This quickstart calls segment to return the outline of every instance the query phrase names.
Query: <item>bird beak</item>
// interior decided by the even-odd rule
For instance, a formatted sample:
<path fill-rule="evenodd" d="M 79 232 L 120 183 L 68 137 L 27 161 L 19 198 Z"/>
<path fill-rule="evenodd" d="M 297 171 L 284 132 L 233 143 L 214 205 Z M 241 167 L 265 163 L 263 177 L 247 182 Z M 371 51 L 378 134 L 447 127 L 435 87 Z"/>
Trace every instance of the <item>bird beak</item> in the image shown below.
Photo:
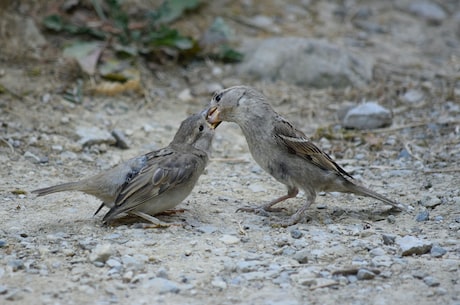
<path fill-rule="evenodd" d="M 211 107 L 208 111 L 206 119 L 209 124 L 210 122 L 210 124 L 212 128 L 217 128 L 218 125 L 222 122 L 219 118 L 220 111 L 216 108 L 218 107 Z"/>

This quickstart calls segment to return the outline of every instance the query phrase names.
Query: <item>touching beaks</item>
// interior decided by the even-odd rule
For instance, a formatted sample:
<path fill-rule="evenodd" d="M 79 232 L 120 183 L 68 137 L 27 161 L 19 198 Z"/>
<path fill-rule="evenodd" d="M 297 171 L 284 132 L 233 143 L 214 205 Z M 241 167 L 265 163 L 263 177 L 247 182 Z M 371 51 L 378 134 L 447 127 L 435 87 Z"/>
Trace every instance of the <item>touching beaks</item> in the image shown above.
<path fill-rule="evenodd" d="M 207 114 L 206 119 L 209 124 L 210 122 L 210 126 L 215 129 L 222 121 L 219 118 L 220 111 L 216 108 L 218 107 L 212 107 L 208 110 Z"/>

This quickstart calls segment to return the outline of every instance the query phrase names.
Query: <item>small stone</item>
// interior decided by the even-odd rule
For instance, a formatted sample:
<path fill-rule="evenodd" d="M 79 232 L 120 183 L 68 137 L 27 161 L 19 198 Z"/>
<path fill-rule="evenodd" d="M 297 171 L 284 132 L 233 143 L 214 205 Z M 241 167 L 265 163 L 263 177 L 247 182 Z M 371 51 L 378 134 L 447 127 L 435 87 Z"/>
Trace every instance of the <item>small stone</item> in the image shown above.
<path fill-rule="evenodd" d="M 419 239 L 413 236 L 411 236 L 407 235 L 402 238 L 398 238 L 396 241 L 399 246 L 401 250 L 401 255 L 403 256 L 407 256 L 415 254 L 416 255 L 421 255 L 426 253 L 430 251 L 432 247 L 432 243 L 428 241 Z"/>
<path fill-rule="evenodd" d="M 367 102 L 367 103 L 359 105 L 350 109 L 346 114 L 343 119 L 343 125 L 345 128 L 364 129 L 372 129 L 389 126 L 392 122 L 392 116 L 390 111 L 382 106 L 374 102 Z"/>
<path fill-rule="evenodd" d="M 9 261 L 8 262 L 8 266 L 10 266 L 13 272 L 17 272 L 15 271 L 21 270 L 25 268 L 24 263 L 22 260 L 18 259 L 13 259 Z"/>
<path fill-rule="evenodd" d="M 444 217 L 440 215 L 438 215 L 434 217 L 434 221 L 438 222 L 442 222 L 444 219 Z"/>
<path fill-rule="evenodd" d="M 295 253 L 293 258 L 301 264 L 305 264 L 308 263 L 309 257 L 311 255 L 309 250 L 305 249 L 301 249 L 303 250 L 298 251 Z"/>
<path fill-rule="evenodd" d="M 209 234 L 213 233 L 217 231 L 217 227 L 210 225 L 204 225 L 197 228 L 198 233 L 199 232 Z"/>
<path fill-rule="evenodd" d="M 180 292 L 180 289 L 177 283 L 167 279 L 157 277 L 157 278 L 150 279 L 143 284 L 144 288 L 151 288 L 156 292 L 160 294 L 172 293 L 176 293 L 176 294 Z"/>
<path fill-rule="evenodd" d="M 113 137 L 114 137 L 116 141 L 115 145 L 120 148 L 123 149 L 127 149 L 130 147 L 129 140 L 128 140 L 123 132 L 124 131 L 122 131 L 118 129 L 114 129 L 111 133 Z"/>
<path fill-rule="evenodd" d="M 369 254 L 373 257 L 386 255 L 385 254 L 387 253 L 381 248 L 375 248 L 370 251 L 369 250 Z"/>
<path fill-rule="evenodd" d="M 390 234 L 382 234 L 383 243 L 386 245 L 392 245 L 394 244 L 396 239 L 396 235 Z"/>
<path fill-rule="evenodd" d="M 213 286 L 220 289 L 220 290 L 224 290 L 227 289 L 227 283 L 220 277 L 216 277 L 212 280 L 211 285 Z"/>
<path fill-rule="evenodd" d="M 447 250 L 439 246 L 433 246 L 430 251 L 430 255 L 437 258 L 441 257 L 448 252 L 447 251 Z"/>
<path fill-rule="evenodd" d="M 359 269 L 357 275 L 358 280 L 368 280 L 373 279 L 375 278 L 375 274 L 372 272 L 366 269 Z"/>
<path fill-rule="evenodd" d="M 77 128 L 76 133 L 80 138 L 79 143 L 83 146 L 90 146 L 100 144 L 114 145 L 116 142 L 115 138 L 111 134 L 111 133 L 105 130 L 100 129 L 96 127 L 87 127 L 81 126 Z"/>
<path fill-rule="evenodd" d="M 427 199 L 423 200 L 422 205 L 428 208 L 433 208 L 441 204 L 442 202 L 440 198 L 436 197 L 432 198 L 425 198 Z"/>
<path fill-rule="evenodd" d="M 4 285 L 0 285 L 0 295 L 3 295 L 7 293 L 8 291 L 8 287 Z"/>
<path fill-rule="evenodd" d="M 132 279 L 134 275 L 133 271 L 128 271 L 124 273 L 122 277 L 123 281 L 126 282 L 130 282 Z"/>
<path fill-rule="evenodd" d="M 440 282 L 438 280 L 431 276 L 427 276 L 423 278 L 424 283 L 430 287 L 436 287 L 440 285 Z"/>
<path fill-rule="evenodd" d="M 24 157 L 27 159 L 29 159 L 37 163 L 39 163 L 41 159 L 37 156 L 31 152 L 30 151 L 26 151 L 24 154 Z"/>
<path fill-rule="evenodd" d="M 291 237 L 295 239 L 300 239 L 303 235 L 303 234 L 300 230 L 296 229 L 294 229 L 290 231 Z"/>
<path fill-rule="evenodd" d="M 89 256 L 90 261 L 94 263 L 98 262 L 103 264 L 109 259 L 113 252 L 112 246 L 109 244 L 100 244 L 95 247 L 91 252 Z"/>
<path fill-rule="evenodd" d="M 425 210 L 421 212 L 417 215 L 415 220 L 418 222 L 422 222 L 430 220 L 429 219 L 429 211 Z"/>
<path fill-rule="evenodd" d="M 240 239 L 235 236 L 231 235 L 223 235 L 219 240 L 223 242 L 223 243 L 228 245 L 232 244 L 236 244 L 236 243 L 240 242 Z"/>
<path fill-rule="evenodd" d="M 396 222 L 396 217 L 393 215 L 388 215 L 387 219 L 388 223 L 393 224 Z"/>
<path fill-rule="evenodd" d="M 423 100 L 424 96 L 423 92 L 420 91 L 415 89 L 410 89 L 402 96 L 403 100 L 409 103 L 415 103 L 419 102 Z"/>
<path fill-rule="evenodd" d="M 112 268 L 119 269 L 121 269 L 121 263 L 117 260 L 113 259 L 109 259 L 106 261 L 106 265 Z"/>
<path fill-rule="evenodd" d="M 412 14 L 424 19 L 428 22 L 435 25 L 439 25 L 445 20 L 447 16 L 445 12 L 442 7 L 437 4 L 433 2 L 425 1 L 414 1 L 408 6 L 408 11 Z"/>
<path fill-rule="evenodd" d="M 8 243 L 4 240 L 0 240 L 0 248 L 2 248 L 6 246 L 7 244 Z"/>

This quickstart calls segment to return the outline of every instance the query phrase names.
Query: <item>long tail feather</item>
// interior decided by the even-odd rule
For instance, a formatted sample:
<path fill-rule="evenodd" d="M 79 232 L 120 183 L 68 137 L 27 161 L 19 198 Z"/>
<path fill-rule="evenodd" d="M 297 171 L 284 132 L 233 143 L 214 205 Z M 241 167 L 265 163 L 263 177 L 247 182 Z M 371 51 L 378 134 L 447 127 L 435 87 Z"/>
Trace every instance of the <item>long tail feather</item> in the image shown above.
<path fill-rule="evenodd" d="M 31 192 L 38 195 L 36 196 L 43 196 L 54 193 L 58 192 L 67 191 L 76 191 L 80 190 L 81 184 L 76 182 L 68 182 L 70 183 L 66 183 L 53 186 L 34 190 Z"/>

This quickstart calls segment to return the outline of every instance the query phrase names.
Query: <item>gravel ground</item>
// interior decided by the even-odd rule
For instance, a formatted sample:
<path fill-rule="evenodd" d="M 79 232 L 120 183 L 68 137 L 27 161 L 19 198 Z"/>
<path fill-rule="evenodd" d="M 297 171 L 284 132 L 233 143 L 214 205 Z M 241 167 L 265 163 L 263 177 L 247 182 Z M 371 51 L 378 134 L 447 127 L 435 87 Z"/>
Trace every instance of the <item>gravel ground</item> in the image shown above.
<path fill-rule="evenodd" d="M 273 24 L 261 23 L 249 26 L 226 16 L 237 34 L 247 40 L 275 35 L 300 35 L 325 39 L 347 48 L 358 49 L 375 60 L 373 81 L 364 87 L 316 89 L 284 83 L 249 80 L 235 72 L 236 66 L 210 62 L 196 63 L 184 68 L 173 67 L 150 74 L 147 99 L 136 95 L 87 96 L 81 105 L 66 101 L 55 90 L 64 83 L 53 73 L 63 67 L 30 60 L 25 63 L 3 58 L 1 84 L 10 91 L 0 95 L 0 199 L 0 299 L 2 304 L 335 304 L 459 304 L 460 252 L 459 234 L 460 226 L 460 80 L 459 5 L 454 1 L 443 2 L 443 15 L 427 16 L 419 12 L 425 2 L 399 2 L 395 4 L 377 1 L 340 5 L 334 2 L 308 1 L 281 3 L 270 1 L 268 5 L 255 6 L 244 13 L 264 16 Z M 217 130 L 211 161 L 193 192 L 178 208 L 185 209 L 173 215 L 158 216 L 162 221 L 184 224 L 161 229 L 144 228 L 139 219 L 125 218 L 111 226 L 102 226 L 100 215 L 92 216 L 100 203 L 95 198 L 79 193 L 63 193 L 37 198 L 29 193 L 33 189 L 89 176 L 129 158 L 167 145 L 183 118 L 206 105 L 214 89 L 244 83 L 256 87 L 270 97 L 273 107 L 309 135 L 348 171 L 374 190 L 412 207 L 409 211 L 395 214 L 376 200 L 345 194 L 321 194 L 303 222 L 287 228 L 272 227 L 272 223 L 288 217 L 304 202 L 303 194 L 282 204 L 286 211 L 265 216 L 234 212 L 241 206 L 261 204 L 283 194 L 286 190 L 253 162 L 238 126 L 222 123 Z M 344 106 L 373 99 L 393 112 L 392 126 L 371 131 L 342 130 L 337 115 Z M 110 145 L 110 136 L 91 146 L 84 146 L 76 132 L 85 127 L 95 127 L 109 133 L 116 128 L 124 133 L 129 143 L 129 150 Z M 367 10 L 372 12 L 366 23 L 356 23 L 355 18 Z M 216 3 L 203 8 L 203 14 L 218 11 Z M 386 32 L 373 31 L 372 24 L 380 24 Z M 304 9 L 306 17 L 300 15 L 299 7 Z M 230 6 L 238 14 L 236 3 Z"/>

